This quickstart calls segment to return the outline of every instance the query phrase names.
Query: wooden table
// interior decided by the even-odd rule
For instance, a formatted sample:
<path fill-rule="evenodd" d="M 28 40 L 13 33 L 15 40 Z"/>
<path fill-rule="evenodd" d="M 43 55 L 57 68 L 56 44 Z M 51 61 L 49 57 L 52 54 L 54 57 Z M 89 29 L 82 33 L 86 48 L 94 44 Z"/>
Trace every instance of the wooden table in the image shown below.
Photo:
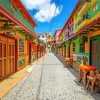
<path fill-rule="evenodd" d="M 91 71 L 95 71 L 97 69 L 93 66 L 85 65 L 82 64 L 78 67 L 80 67 L 79 73 L 80 77 L 79 75 L 79 81 L 80 83 L 82 79 L 83 81 L 84 86 L 86 86 L 87 80 L 87 74 Z"/>

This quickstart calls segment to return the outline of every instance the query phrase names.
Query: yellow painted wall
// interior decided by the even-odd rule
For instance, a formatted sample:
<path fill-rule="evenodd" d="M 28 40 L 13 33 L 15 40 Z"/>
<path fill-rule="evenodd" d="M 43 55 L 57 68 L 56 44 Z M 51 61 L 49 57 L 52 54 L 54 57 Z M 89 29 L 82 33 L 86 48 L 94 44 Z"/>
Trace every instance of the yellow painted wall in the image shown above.
<path fill-rule="evenodd" d="M 25 52 L 25 60 L 26 58 L 25 62 L 27 66 L 28 64 L 28 53 L 27 55 L 28 51 L 28 48 L 29 50 L 28 45 L 28 40 L 25 39 L 25 44 L 24 48 Z"/>
<path fill-rule="evenodd" d="M 27 43 L 28 43 L 25 36 L 20 33 L 16 33 L 14 37 L 17 38 L 18 42 L 18 58 L 23 58 L 21 57 L 25 58 L 25 65 L 19 68 L 18 66 L 18 70 L 19 70 L 28 65 L 28 61 L 27 48 Z M 24 54 L 19 54 L 19 38 L 23 38 L 24 40 Z"/>

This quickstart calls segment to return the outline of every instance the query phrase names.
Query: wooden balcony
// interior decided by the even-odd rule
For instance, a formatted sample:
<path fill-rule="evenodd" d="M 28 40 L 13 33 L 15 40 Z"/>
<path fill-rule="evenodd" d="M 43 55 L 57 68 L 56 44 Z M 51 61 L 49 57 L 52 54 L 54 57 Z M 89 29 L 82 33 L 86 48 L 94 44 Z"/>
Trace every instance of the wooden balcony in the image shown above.
<path fill-rule="evenodd" d="M 79 11 L 78 16 L 80 16 L 88 11 L 88 9 L 91 5 L 91 2 L 87 1 L 85 1 L 81 7 Z"/>
<path fill-rule="evenodd" d="M 86 19 L 79 25 L 78 29 L 80 29 L 89 24 L 90 23 L 90 19 Z"/>

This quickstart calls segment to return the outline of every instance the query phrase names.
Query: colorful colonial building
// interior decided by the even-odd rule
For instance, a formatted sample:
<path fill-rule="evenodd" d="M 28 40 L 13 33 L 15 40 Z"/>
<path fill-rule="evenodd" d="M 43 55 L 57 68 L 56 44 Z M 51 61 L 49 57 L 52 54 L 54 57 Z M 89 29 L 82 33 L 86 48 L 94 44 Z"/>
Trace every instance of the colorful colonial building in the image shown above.
<path fill-rule="evenodd" d="M 23 68 L 29 64 L 43 55 L 44 55 L 45 50 L 44 49 L 45 45 L 38 37 L 34 32 L 34 28 L 36 25 L 36 24 L 27 11 L 23 5 L 20 0 L 10 0 L 4 1 L 6 0 L 1 0 L 0 3 L 0 79 L 5 77 L 16 72 L 17 71 Z"/>
<path fill-rule="evenodd" d="M 100 69 L 100 0 L 79 0 L 77 4 L 70 17 L 66 23 L 66 24 L 63 29 L 60 35 L 60 41 L 62 53 L 61 55 L 66 58 L 72 58 L 73 60 L 73 66 L 76 68 L 78 68 L 79 65 L 83 63 L 83 64 L 92 65 L 98 69 Z"/>
<path fill-rule="evenodd" d="M 54 34 L 52 42 L 53 42 L 53 45 L 52 45 L 56 52 L 59 53 L 60 51 L 60 47 L 58 46 L 60 43 L 60 34 L 62 30 L 63 29 L 58 29 L 60 30 L 56 30 L 55 34 Z"/>
<path fill-rule="evenodd" d="M 49 33 L 45 33 L 41 34 L 38 34 L 38 38 L 40 39 L 45 43 L 51 41 L 51 34 Z"/>

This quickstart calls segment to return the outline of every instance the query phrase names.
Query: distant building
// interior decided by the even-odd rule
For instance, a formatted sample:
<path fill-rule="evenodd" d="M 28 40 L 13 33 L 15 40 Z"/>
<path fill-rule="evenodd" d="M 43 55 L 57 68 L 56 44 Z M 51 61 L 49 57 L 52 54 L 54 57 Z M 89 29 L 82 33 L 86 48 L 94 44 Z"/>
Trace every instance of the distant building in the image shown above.
<path fill-rule="evenodd" d="M 44 33 L 42 34 L 38 34 L 38 38 L 41 39 L 45 44 L 47 41 L 47 44 L 50 40 L 51 42 L 51 34 L 49 33 Z"/>
<path fill-rule="evenodd" d="M 58 29 L 55 33 L 54 38 L 56 44 L 59 44 L 60 40 L 60 37 L 59 36 L 62 30 L 61 28 L 59 31 Z"/>
<path fill-rule="evenodd" d="M 62 30 L 63 29 L 58 29 L 60 30 L 56 30 L 52 40 L 51 42 L 52 46 L 52 50 L 56 52 L 58 52 L 58 46 L 60 42 L 60 34 Z"/>

